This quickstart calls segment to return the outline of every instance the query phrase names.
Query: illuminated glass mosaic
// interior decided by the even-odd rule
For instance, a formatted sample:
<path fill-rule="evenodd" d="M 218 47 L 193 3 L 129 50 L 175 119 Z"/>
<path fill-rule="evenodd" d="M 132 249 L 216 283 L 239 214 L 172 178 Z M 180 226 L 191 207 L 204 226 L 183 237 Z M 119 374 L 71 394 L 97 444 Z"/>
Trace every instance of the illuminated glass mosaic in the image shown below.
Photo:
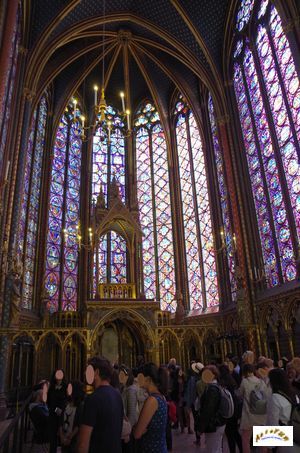
<path fill-rule="evenodd" d="M 126 198 L 126 160 L 125 149 L 124 124 L 121 118 L 112 106 L 107 106 L 107 117 L 112 123 L 111 143 L 108 146 L 105 136 L 100 129 L 97 130 L 93 140 L 92 186 L 92 200 L 95 204 L 102 189 L 107 207 L 109 188 L 114 176 L 118 185 L 121 199 L 125 205 Z M 125 283 L 127 279 L 126 267 L 127 255 L 126 241 L 123 237 L 114 232 L 110 232 L 100 239 L 97 252 L 94 257 L 94 278 L 93 293 L 94 297 L 96 293 L 96 288 L 95 281 L 99 283 Z"/>
<path fill-rule="evenodd" d="M 172 219 L 167 148 L 165 137 L 157 110 L 152 103 L 145 103 L 137 113 L 135 121 L 136 133 L 136 160 L 137 182 L 137 194 L 141 226 L 144 234 L 143 241 L 143 255 L 144 287 L 146 298 L 160 300 L 161 309 L 175 311 L 176 307 L 175 300 L 175 272 L 172 227 Z"/>
<path fill-rule="evenodd" d="M 210 308 L 219 304 L 218 284 L 217 277 L 215 249 L 211 246 L 213 234 L 206 173 L 205 160 L 200 133 L 194 115 L 181 99 L 175 106 L 176 122 L 176 134 L 179 169 L 185 243 L 185 250 L 189 291 L 190 309 L 193 310 Z"/>
<path fill-rule="evenodd" d="M 244 42 L 244 50 L 241 54 L 235 53 L 234 76 L 234 86 L 239 112 L 252 188 L 267 283 L 271 287 L 296 278 L 295 247 L 292 232 L 296 230 L 299 241 L 300 227 L 300 176 L 299 153 L 300 97 L 299 81 L 289 43 L 283 31 L 279 15 L 274 5 L 265 0 L 258 3 L 258 12 L 255 24 L 255 45 L 252 51 L 246 38 L 241 38 Z"/>
<path fill-rule="evenodd" d="M 42 171 L 45 132 L 47 113 L 47 107 L 46 98 L 43 97 L 33 116 L 27 148 L 26 157 L 26 164 L 25 168 L 22 204 L 18 227 L 18 238 L 17 245 L 19 258 L 24 262 L 22 296 L 22 307 L 29 309 L 33 308 L 34 271 L 35 267 L 37 242 L 37 230 L 39 218 L 39 212 L 41 191 Z"/>
<path fill-rule="evenodd" d="M 79 224 L 81 160 L 81 141 L 79 123 L 72 121 L 72 116 L 69 112 L 65 112 L 58 127 L 54 146 L 51 176 L 46 256 L 46 264 L 45 287 L 50 296 L 49 309 L 52 312 L 59 310 L 65 311 L 70 310 L 76 310 L 77 305 L 78 285 L 78 246 L 76 238 L 77 232 L 76 228 Z"/>

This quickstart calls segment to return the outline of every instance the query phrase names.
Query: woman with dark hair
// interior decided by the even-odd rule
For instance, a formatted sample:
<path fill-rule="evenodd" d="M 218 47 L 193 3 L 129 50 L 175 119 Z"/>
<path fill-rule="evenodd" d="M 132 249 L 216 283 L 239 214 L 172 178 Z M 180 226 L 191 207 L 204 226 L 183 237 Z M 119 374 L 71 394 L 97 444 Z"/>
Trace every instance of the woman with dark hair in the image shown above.
<path fill-rule="evenodd" d="M 166 437 L 167 415 L 168 410 L 165 396 L 168 390 L 168 377 L 167 370 L 162 367 L 158 368 L 154 363 L 149 363 L 144 365 L 140 371 L 142 378 L 140 385 L 146 389 L 149 395 L 145 402 L 137 423 L 134 429 L 134 436 L 136 439 L 140 439 L 139 450 L 142 453 L 167 453 Z"/>
<path fill-rule="evenodd" d="M 59 431 L 60 439 L 62 447 L 61 449 L 62 453 L 75 453 L 76 449 L 77 438 L 79 429 L 82 412 L 85 393 L 84 394 L 83 384 L 79 381 L 75 381 L 70 382 L 67 388 L 68 401 L 61 418 L 61 425 Z"/>
<path fill-rule="evenodd" d="M 221 395 L 221 391 L 219 383 L 219 369 L 214 365 L 209 365 L 204 367 L 202 373 L 202 380 L 204 375 L 208 376 L 208 380 L 209 384 L 206 386 L 200 401 L 200 408 L 199 423 L 200 433 L 205 433 L 206 452 L 220 453 L 222 450 L 222 441 L 225 429 L 225 419 L 220 415 Z"/>
<path fill-rule="evenodd" d="M 60 421 L 60 418 L 66 405 L 67 400 L 67 396 L 66 392 L 67 386 L 64 371 L 60 369 L 53 373 L 50 383 L 48 394 L 47 402 L 49 410 L 49 428 L 50 448 L 49 453 L 56 453 L 57 449 L 58 439 L 58 433 Z"/>
<path fill-rule="evenodd" d="M 267 425 L 273 426 L 284 425 L 289 425 L 292 411 L 292 405 L 298 403 L 299 401 L 292 388 L 287 375 L 285 371 L 280 368 L 270 370 L 269 374 L 269 378 L 272 391 L 272 397 L 268 403 L 267 420 Z M 296 453 L 300 452 L 300 446 L 294 443 L 294 447 L 278 447 L 277 452 L 288 452 L 288 451 Z"/>
<path fill-rule="evenodd" d="M 235 380 L 230 372 L 229 367 L 225 364 L 219 366 L 220 378 L 220 384 L 225 388 L 230 391 L 234 404 L 234 413 L 232 417 L 226 421 L 225 433 L 227 437 L 230 453 L 235 453 L 237 444 L 240 453 L 242 453 L 242 441 L 241 436 L 239 432 L 238 422 L 241 415 L 242 403 L 240 399 L 236 396 L 237 384 Z"/>

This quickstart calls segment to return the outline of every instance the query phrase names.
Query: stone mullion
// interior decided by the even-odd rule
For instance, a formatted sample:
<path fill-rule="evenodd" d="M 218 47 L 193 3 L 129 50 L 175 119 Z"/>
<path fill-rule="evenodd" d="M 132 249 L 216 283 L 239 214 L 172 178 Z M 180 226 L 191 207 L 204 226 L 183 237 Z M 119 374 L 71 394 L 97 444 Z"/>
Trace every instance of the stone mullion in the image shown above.
<path fill-rule="evenodd" d="M 91 183 L 90 177 L 91 173 L 91 159 L 93 147 L 93 136 L 90 136 L 87 142 L 82 142 L 81 147 L 81 167 L 80 190 L 80 220 L 83 238 L 83 243 L 88 244 L 92 247 L 95 237 L 95 232 L 92 228 L 93 237 L 91 242 L 88 229 L 90 225 L 91 215 L 90 217 Z M 78 252 L 78 263 L 77 280 L 78 284 L 77 299 L 77 308 L 80 312 L 85 307 L 85 303 L 88 297 L 89 277 L 93 272 L 93 249 L 90 253 L 90 249 L 82 248 Z M 82 190 L 83 186 L 87 188 L 87 190 Z"/>
<path fill-rule="evenodd" d="M 228 197 L 230 201 L 233 225 L 233 227 L 236 237 L 236 250 L 235 254 L 238 268 L 238 291 L 241 295 L 241 305 L 242 315 L 240 319 L 240 324 L 251 323 L 253 319 L 252 308 L 250 304 L 251 293 L 247 285 L 248 269 L 250 265 L 250 261 L 248 245 L 246 238 L 248 238 L 248 232 L 246 227 L 249 223 L 242 208 L 247 197 L 241 197 L 244 191 L 241 187 L 242 182 L 239 178 L 241 170 L 238 166 L 239 160 L 233 150 L 237 150 L 241 156 L 240 143 L 243 143 L 241 134 L 238 138 L 232 133 L 233 129 L 240 131 L 239 127 L 237 110 L 233 108 L 234 94 L 232 87 L 230 85 L 230 90 L 227 90 L 227 97 L 229 110 L 233 112 L 234 124 L 230 123 L 230 116 L 227 114 L 222 117 L 217 118 L 217 124 L 218 134 L 224 157 L 224 165 L 227 178 L 227 183 Z M 245 165 L 241 173 L 245 173 Z"/>

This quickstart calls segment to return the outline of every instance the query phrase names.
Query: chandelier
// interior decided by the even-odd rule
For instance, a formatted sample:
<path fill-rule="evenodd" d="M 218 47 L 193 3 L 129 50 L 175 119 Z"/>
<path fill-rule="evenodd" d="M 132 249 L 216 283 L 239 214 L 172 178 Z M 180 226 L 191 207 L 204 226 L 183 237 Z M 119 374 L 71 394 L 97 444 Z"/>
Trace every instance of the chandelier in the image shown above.
<path fill-rule="evenodd" d="M 99 90 L 98 85 L 94 85 L 94 100 L 93 119 L 92 124 L 86 124 L 86 118 L 77 111 L 77 99 L 73 99 L 74 110 L 73 115 L 74 122 L 79 122 L 81 138 L 84 142 L 88 140 L 88 136 L 85 132 L 90 131 L 95 134 L 97 132 L 100 136 L 100 141 L 107 141 L 107 144 L 110 145 L 114 126 L 112 121 L 112 117 L 108 111 L 105 95 L 105 37 L 105 0 L 103 2 L 103 3 L 102 52 L 102 73 L 101 94 L 99 98 L 98 92 Z M 125 94 L 123 90 L 120 93 L 122 107 L 121 111 L 117 110 L 116 112 L 124 126 L 125 130 L 123 135 L 128 138 L 131 134 L 131 122 L 129 104 L 129 99 L 125 100 Z"/>

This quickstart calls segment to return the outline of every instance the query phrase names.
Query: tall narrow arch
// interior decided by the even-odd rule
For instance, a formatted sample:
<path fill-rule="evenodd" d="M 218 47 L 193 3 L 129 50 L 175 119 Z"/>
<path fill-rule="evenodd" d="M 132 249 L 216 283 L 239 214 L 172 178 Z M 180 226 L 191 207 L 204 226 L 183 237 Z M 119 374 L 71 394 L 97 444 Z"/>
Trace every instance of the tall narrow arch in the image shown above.
<path fill-rule="evenodd" d="M 135 124 L 136 173 L 137 189 L 137 197 L 141 227 L 144 235 L 143 242 L 143 255 L 144 287 L 146 298 L 159 300 L 163 310 L 175 311 L 176 306 L 175 299 L 176 286 L 175 279 L 175 265 L 173 244 L 172 215 L 170 188 L 170 180 L 167 147 L 164 133 L 157 110 L 151 102 L 145 102 L 136 113 Z"/>
<path fill-rule="evenodd" d="M 232 69 L 234 81 L 234 88 L 240 119 L 256 217 L 261 246 L 263 269 L 269 288 L 297 279 L 296 261 L 298 254 L 298 246 L 300 235 L 300 161 L 300 91 L 299 80 L 291 48 L 275 5 L 269 0 L 254 1 L 242 0 L 239 6 L 236 18 L 236 33 L 232 59 Z"/>

